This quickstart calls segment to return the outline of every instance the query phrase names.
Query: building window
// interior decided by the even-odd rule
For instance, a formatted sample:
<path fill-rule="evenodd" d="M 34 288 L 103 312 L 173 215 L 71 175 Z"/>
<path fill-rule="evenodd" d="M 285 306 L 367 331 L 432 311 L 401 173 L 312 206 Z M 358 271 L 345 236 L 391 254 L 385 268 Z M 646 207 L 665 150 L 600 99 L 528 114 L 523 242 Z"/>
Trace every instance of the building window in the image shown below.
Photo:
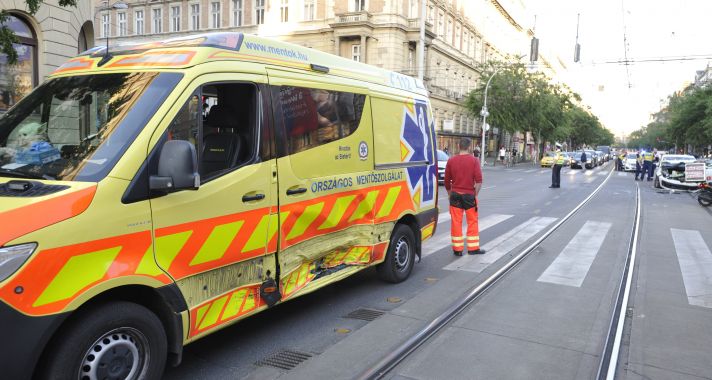
<path fill-rule="evenodd" d="M 304 0 L 304 20 L 307 21 L 311 21 L 315 19 L 315 0 Z"/>
<path fill-rule="evenodd" d="M 470 37 L 470 43 L 468 51 L 468 55 L 472 55 L 472 56 L 474 60 L 476 56 L 475 39 L 475 38 L 473 34 L 471 34 Z"/>
<path fill-rule="evenodd" d="M 469 34 L 467 30 L 464 30 L 463 32 L 462 45 L 463 43 L 462 50 L 465 54 L 469 54 Z"/>
<path fill-rule="evenodd" d="M 126 36 L 127 34 L 127 19 L 126 14 L 127 13 L 123 12 L 121 13 L 117 13 L 118 25 L 118 35 L 121 36 Z"/>
<path fill-rule="evenodd" d="M 361 62 L 361 45 L 359 44 L 354 44 L 356 45 L 352 45 L 352 60 L 359 62 Z"/>
<path fill-rule="evenodd" d="M 289 6 L 288 4 L 289 0 L 281 0 L 280 3 L 280 21 L 284 23 L 289 21 Z"/>
<path fill-rule="evenodd" d="M 434 25 L 434 19 L 435 15 L 434 6 L 430 5 L 429 5 L 427 9 L 427 21 L 432 25 Z"/>
<path fill-rule="evenodd" d="M 350 11 L 353 12 L 358 12 L 366 10 L 366 0 L 351 0 L 349 4 L 350 4 Z"/>
<path fill-rule="evenodd" d="M 233 26 L 242 26 L 243 22 L 243 0 L 234 0 L 232 1 L 233 9 Z"/>
<path fill-rule="evenodd" d="M 454 38 L 453 31 L 453 22 L 452 18 L 448 18 L 447 21 L 447 27 L 445 41 L 453 45 L 453 36 Z"/>
<path fill-rule="evenodd" d="M 419 17 L 418 8 L 418 4 L 420 0 L 409 0 L 408 3 L 408 17 L 411 18 L 417 18 Z"/>
<path fill-rule="evenodd" d="M 416 68 L 415 65 L 415 57 L 416 53 L 415 48 L 413 45 L 409 45 L 408 50 L 408 54 L 407 63 L 408 69 L 410 72 L 414 72 Z"/>
<path fill-rule="evenodd" d="M 29 24 L 22 19 L 9 14 L 3 26 L 13 31 L 17 37 L 18 41 L 12 45 L 18 56 L 16 64 L 11 66 L 7 64 L 6 56 L 0 53 L 0 73 L 6 73 L 0 77 L 0 111 L 4 111 L 8 109 L 29 93 L 37 83 L 38 79 L 37 66 L 37 41 L 34 33 Z"/>
<path fill-rule="evenodd" d="M 454 44 L 457 49 L 461 49 L 462 44 L 461 43 L 461 27 L 460 23 L 458 23 L 456 24 L 455 33 L 455 40 Z"/>
<path fill-rule="evenodd" d="M 265 0 L 255 0 L 255 24 L 263 24 L 265 20 Z"/>
<path fill-rule="evenodd" d="M 221 3 L 219 2 L 212 2 L 211 5 L 211 10 L 212 28 L 216 29 L 221 27 Z"/>
<path fill-rule="evenodd" d="M 104 38 L 108 37 L 110 32 L 110 14 L 103 14 L 102 17 L 102 26 L 101 37 Z"/>
<path fill-rule="evenodd" d="M 142 10 L 138 10 L 136 11 L 135 12 L 135 22 L 134 33 L 137 35 L 143 35 L 144 33 L 144 11 Z"/>
<path fill-rule="evenodd" d="M 200 4 L 192 4 L 190 5 L 191 17 L 191 30 L 199 30 L 200 28 Z"/>
<path fill-rule="evenodd" d="M 438 17 L 437 21 L 438 25 L 437 30 L 437 34 L 442 37 L 443 37 L 445 33 L 444 24 L 444 14 L 443 10 L 438 12 Z"/>
<path fill-rule="evenodd" d="M 158 8 L 154 9 L 152 9 L 153 21 L 153 33 L 162 33 L 162 9 Z"/>
<path fill-rule="evenodd" d="M 176 32 L 180 31 L 181 11 L 180 6 L 172 6 L 171 9 L 171 30 L 172 32 Z"/>

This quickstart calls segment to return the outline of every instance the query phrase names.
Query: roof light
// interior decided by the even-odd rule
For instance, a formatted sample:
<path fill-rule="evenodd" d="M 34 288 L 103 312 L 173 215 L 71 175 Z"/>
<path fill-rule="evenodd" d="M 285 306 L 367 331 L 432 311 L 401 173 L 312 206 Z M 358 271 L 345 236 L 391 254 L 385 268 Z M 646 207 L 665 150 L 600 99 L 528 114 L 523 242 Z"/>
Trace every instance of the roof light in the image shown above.
<path fill-rule="evenodd" d="M 313 64 L 310 64 L 310 68 L 314 71 L 323 72 L 323 73 L 327 73 L 329 72 L 329 68 L 325 66 L 315 64 L 311 63 Z"/>

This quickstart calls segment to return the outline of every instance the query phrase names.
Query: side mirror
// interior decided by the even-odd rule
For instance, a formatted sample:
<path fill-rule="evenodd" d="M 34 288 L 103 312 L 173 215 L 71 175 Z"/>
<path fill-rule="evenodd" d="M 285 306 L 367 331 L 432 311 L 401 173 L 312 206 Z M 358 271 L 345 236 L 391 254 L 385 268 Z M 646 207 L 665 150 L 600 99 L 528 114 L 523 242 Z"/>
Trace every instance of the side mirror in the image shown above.
<path fill-rule="evenodd" d="M 149 187 L 151 191 L 170 192 L 187 189 L 195 190 L 199 188 L 200 182 L 200 176 L 198 172 L 197 155 L 195 148 L 190 142 L 183 140 L 170 140 L 165 142 L 162 148 L 159 159 L 157 175 L 150 176 L 149 181 Z"/>

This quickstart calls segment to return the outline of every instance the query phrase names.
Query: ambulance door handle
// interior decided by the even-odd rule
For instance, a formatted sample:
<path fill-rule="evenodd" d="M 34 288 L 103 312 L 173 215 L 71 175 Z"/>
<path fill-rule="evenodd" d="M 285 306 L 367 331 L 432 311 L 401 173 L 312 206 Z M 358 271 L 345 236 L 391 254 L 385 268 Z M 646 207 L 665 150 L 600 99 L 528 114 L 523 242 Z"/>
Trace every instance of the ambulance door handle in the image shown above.
<path fill-rule="evenodd" d="M 252 195 L 245 195 L 242 197 L 242 201 L 244 202 L 248 202 L 257 201 L 261 200 L 265 198 L 265 194 L 256 194 Z"/>
<path fill-rule="evenodd" d="M 305 188 L 291 188 L 287 190 L 286 189 L 286 194 L 289 195 L 295 195 L 302 194 L 307 192 L 307 189 Z"/>

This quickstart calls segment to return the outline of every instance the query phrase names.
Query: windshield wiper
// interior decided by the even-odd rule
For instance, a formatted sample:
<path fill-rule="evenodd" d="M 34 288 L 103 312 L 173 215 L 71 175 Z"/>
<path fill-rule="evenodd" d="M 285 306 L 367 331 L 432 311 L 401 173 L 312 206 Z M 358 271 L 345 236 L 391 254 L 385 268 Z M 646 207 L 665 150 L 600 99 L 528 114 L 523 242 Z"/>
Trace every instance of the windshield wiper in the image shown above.
<path fill-rule="evenodd" d="M 46 175 L 40 175 L 23 172 L 11 169 L 0 168 L 0 175 L 5 175 L 18 178 L 33 179 L 44 179 L 53 180 L 56 178 Z"/>

